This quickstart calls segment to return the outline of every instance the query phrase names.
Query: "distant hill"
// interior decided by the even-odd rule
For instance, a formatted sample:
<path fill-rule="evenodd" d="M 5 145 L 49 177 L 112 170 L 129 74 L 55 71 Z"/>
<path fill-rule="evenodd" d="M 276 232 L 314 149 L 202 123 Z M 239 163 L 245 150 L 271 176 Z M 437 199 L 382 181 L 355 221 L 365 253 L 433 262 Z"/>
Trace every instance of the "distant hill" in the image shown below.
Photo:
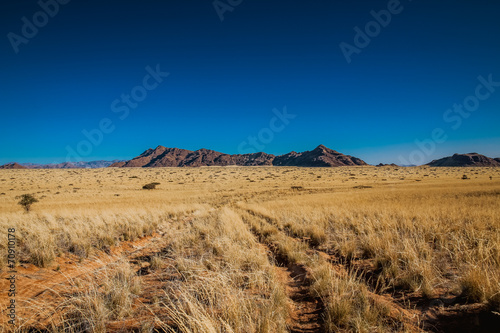
<path fill-rule="evenodd" d="M 454 154 L 453 156 L 445 157 L 441 159 L 435 160 L 426 165 L 437 167 L 500 167 L 500 158 L 493 159 L 477 153 L 469 153 L 467 154 Z"/>
<path fill-rule="evenodd" d="M 273 165 L 280 166 L 291 166 L 314 167 L 330 167 L 345 166 L 368 165 L 364 161 L 358 158 L 346 155 L 343 154 L 328 148 L 323 145 L 320 145 L 313 150 L 300 153 L 292 152 L 284 155 L 278 156 L 273 160 Z"/>
<path fill-rule="evenodd" d="M 146 150 L 140 155 L 128 161 L 122 161 L 118 160 L 108 161 L 103 160 L 86 162 L 67 162 L 55 164 L 17 163 L 13 162 L 0 166 L 0 169 L 65 169 L 119 167 L 190 167 L 213 166 L 282 166 L 315 167 L 360 166 L 369 165 L 359 158 L 343 154 L 321 145 L 310 151 L 300 152 L 292 152 L 277 156 L 261 152 L 249 154 L 227 154 L 207 149 L 201 149 L 194 151 L 176 148 L 169 148 L 162 146 Z M 500 167 L 500 158 L 490 158 L 477 153 L 469 153 L 467 154 L 457 154 L 432 161 L 426 165 L 436 167 Z M 380 163 L 377 167 L 386 166 L 397 167 L 397 164 L 386 164 Z"/>
<path fill-rule="evenodd" d="M 11 163 L 5 164 L 0 166 L 0 169 L 27 169 L 24 166 L 14 162 L 15 163 Z"/>
<path fill-rule="evenodd" d="M 120 162 L 119 160 L 109 161 L 99 160 L 101 161 L 79 162 L 73 162 L 75 163 L 68 162 L 56 164 L 47 164 L 25 163 L 21 164 L 15 163 L 10 163 L 0 166 L 0 169 L 63 169 L 86 168 L 104 168 L 110 166 L 111 164 Z"/>
<path fill-rule="evenodd" d="M 379 163 L 381 164 L 376 165 L 376 167 L 397 167 L 399 166 L 393 163 L 389 164 Z"/>
<path fill-rule="evenodd" d="M 111 164 L 119 162 L 119 160 L 109 161 L 100 160 L 96 161 L 84 162 L 85 161 L 77 162 L 67 162 L 56 164 L 44 164 L 24 163 L 23 165 L 31 169 L 61 169 L 84 168 L 104 168 L 110 166 Z"/>
<path fill-rule="evenodd" d="M 160 145 L 154 149 L 149 149 L 145 151 L 140 155 L 128 161 L 115 163 L 110 167 L 189 167 L 212 166 L 227 166 L 231 165 L 246 166 L 290 166 L 313 167 L 325 167 L 367 165 L 364 161 L 358 158 L 345 155 L 321 145 L 312 150 L 300 153 L 293 152 L 283 155 L 277 156 L 261 152 L 249 154 L 238 154 L 232 155 L 206 149 L 201 149 L 194 151 L 176 148 L 167 148 Z"/>

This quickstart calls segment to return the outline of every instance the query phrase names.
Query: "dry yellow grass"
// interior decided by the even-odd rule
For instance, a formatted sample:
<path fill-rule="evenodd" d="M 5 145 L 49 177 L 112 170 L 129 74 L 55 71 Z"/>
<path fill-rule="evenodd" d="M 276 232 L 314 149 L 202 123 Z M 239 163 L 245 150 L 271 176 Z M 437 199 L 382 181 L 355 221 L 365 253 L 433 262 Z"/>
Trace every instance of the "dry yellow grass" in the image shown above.
<path fill-rule="evenodd" d="M 65 307 L 47 319 L 52 330 L 74 327 L 73 331 L 107 331 L 142 315 L 138 329 L 191 332 L 268 332 L 305 331 L 320 325 L 322 331 L 407 331 L 441 329 L 439 319 L 431 318 L 428 304 L 438 300 L 446 303 L 430 310 L 441 315 L 454 306 L 480 305 L 483 312 L 500 312 L 500 170 L 496 168 L 432 168 L 354 167 L 330 168 L 209 167 L 195 168 L 64 170 L 0 170 L 0 229 L 16 228 L 18 264 L 30 268 L 65 271 L 58 258 L 77 258 L 77 265 L 94 262 L 97 256 L 120 255 L 112 252 L 123 243 L 153 237 L 164 243 L 160 249 L 151 244 L 149 258 L 133 260 L 121 254 L 125 266 L 105 266 L 102 273 L 91 272 L 92 288 L 85 293 L 72 281 L 73 294 L 59 294 Z M 294 295 L 292 285 L 297 278 L 291 267 L 300 268 L 307 276 L 300 287 L 309 291 L 310 300 L 304 301 Z M 301 323 L 296 310 L 300 304 L 318 304 L 321 314 L 309 317 L 313 324 Z M 28 214 L 23 211 L 15 196 L 30 192 L 39 200 Z M 5 241 L 0 244 L 0 265 L 5 275 L 7 250 Z M 19 325 L 37 325 L 20 310 Z M 153 182 L 160 183 L 155 190 L 143 190 L 141 186 Z M 95 279 L 100 274 L 105 274 L 111 282 L 103 283 Z M 130 277 L 146 269 L 149 275 Z M 0 324 L 7 328 L 6 318 L 3 312 Z M 2 294 L 0 301 L 2 308 L 7 298 Z M 44 300 L 29 303 L 41 307 Z M 460 318 L 446 317 L 459 322 Z"/>

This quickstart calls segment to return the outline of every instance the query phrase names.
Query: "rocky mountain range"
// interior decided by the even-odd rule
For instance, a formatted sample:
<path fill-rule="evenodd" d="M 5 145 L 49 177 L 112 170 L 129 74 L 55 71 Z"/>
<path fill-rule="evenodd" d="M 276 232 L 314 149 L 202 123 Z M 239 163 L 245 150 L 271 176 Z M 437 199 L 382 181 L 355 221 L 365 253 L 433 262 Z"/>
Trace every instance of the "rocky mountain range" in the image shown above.
<path fill-rule="evenodd" d="M 364 161 L 358 158 L 340 153 L 322 145 L 310 151 L 300 152 L 292 152 L 277 156 L 261 152 L 249 154 L 227 154 L 207 149 L 201 149 L 194 151 L 176 148 L 169 148 L 162 146 L 146 150 L 140 155 L 128 161 L 106 161 L 102 160 L 98 161 L 51 164 L 19 163 L 10 163 L 0 166 L 0 169 L 63 169 L 86 168 L 125 167 L 190 167 L 213 166 L 283 166 L 316 167 L 359 166 L 368 165 Z M 492 158 L 476 153 L 457 154 L 432 161 L 426 165 L 434 167 L 500 167 L 500 158 Z M 398 166 L 394 164 L 388 165 L 382 163 L 376 166 Z"/>
<path fill-rule="evenodd" d="M 104 168 L 109 166 L 114 163 L 121 162 L 118 160 L 110 161 L 101 160 L 97 161 L 83 162 L 85 161 L 77 162 L 70 162 L 47 164 L 25 163 L 20 164 L 16 163 L 8 163 L 4 165 L 0 166 L 0 169 L 64 169 L 87 168 Z"/>
<path fill-rule="evenodd" d="M 329 167 L 344 166 L 367 165 L 364 161 L 358 158 L 342 154 L 324 146 L 320 145 L 313 150 L 300 153 L 292 152 L 282 155 L 277 156 L 261 152 L 249 154 L 236 154 L 232 155 L 206 149 L 201 149 L 194 151 L 176 148 L 167 148 L 160 145 L 154 149 L 148 149 L 140 155 L 128 161 L 115 163 L 110 167 L 189 167 L 212 166 L 227 166 L 231 165 L 246 166 L 290 166 L 313 167 Z"/>
<path fill-rule="evenodd" d="M 31 169 L 61 169 L 84 168 L 104 168 L 109 166 L 114 163 L 120 162 L 120 160 L 107 161 L 103 160 L 99 160 L 97 161 L 91 161 L 87 162 L 83 161 L 77 162 L 67 162 L 55 164 L 43 164 L 27 163 L 23 163 L 22 166 Z"/>
<path fill-rule="evenodd" d="M 469 153 L 467 154 L 456 154 L 433 161 L 427 164 L 427 165 L 435 167 L 500 167 L 500 158 L 490 158 L 486 156 L 476 153 Z"/>
<path fill-rule="evenodd" d="M 14 162 L 12 163 L 8 163 L 0 166 L 0 169 L 27 169 L 26 167 Z"/>

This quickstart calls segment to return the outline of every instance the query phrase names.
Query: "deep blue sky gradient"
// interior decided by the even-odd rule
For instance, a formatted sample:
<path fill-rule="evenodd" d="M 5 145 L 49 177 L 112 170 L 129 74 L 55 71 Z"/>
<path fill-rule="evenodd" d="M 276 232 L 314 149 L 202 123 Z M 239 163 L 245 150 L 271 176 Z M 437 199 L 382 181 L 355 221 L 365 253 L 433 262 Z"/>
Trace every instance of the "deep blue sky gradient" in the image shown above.
<path fill-rule="evenodd" d="M 435 128 L 442 128 L 449 138 L 424 157 L 427 161 L 457 152 L 462 153 L 473 151 L 500 158 L 500 87 L 456 130 L 442 119 L 445 111 L 474 93 L 480 75 L 500 81 L 500 3 L 494 1 L 402 0 L 403 10 L 348 64 L 338 46 L 342 42 L 353 44 L 355 25 L 363 28 L 372 18 L 369 11 L 386 9 L 388 1 L 348 1 L 344 0 L 284 1 L 244 0 L 220 21 L 211 1 L 160 0 L 120 1 L 73 0 L 60 8 L 59 13 L 15 54 L 7 36 L 10 31 L 20 35 L 23 15 L 30 19 L 40 8 L 36 0 L 3 2 L 0 6 L 0 55 L 0 162 L 63 162 L 67 155 L 67 146 L 75 147 L 85 138 L 81 131 L 97 128 L 102 118 L 111 118 L 115 127 L 83 160 L 128 159 L 158 145 L 191 149 L 207 148 L 228 153 L 238 153 L 239 144 L 268 126 L 274 116 L 272 109 L 287 107 L 288 112 L 297 116 L 263 148 L 273 154 L 309 150 L 320 144 L 363 159 L 369 163 L 401 163 L 399 156 L 407 158 L 417 147 L 414 141 L 428 139 Z M 111 109 L 112 102 L 142 82 L 147 66 L 157 66 L 171 74 L 121 121 Z"/>

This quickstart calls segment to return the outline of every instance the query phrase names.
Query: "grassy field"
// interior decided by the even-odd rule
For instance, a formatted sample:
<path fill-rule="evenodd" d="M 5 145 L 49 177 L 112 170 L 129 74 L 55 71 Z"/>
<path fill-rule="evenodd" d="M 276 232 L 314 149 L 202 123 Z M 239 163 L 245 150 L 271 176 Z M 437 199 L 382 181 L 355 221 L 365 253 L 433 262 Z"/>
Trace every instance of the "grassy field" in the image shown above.
<path fill-rule="evenodd" d="M 9 325 L 6 307 L 10 299 L 5 291 L 0 297 L 1 314 L 0 325 L 4 331 L 22 332 L 37 329 L 53 332 L 360 332 L 439 332 L 494 331 L 500 326 L 500 168 L 360 167 L 319 168 L 255 167 L 206 167 L 196 168 L 33 170 L 0 170 L 0 225 L 4 235 L 0 244 L 0 289 L 8 290 L 7 229 L 16 228 L 16 326 Z M 39 200 L 28 214 L 17 203 L 21 194 L 32 194 Z M 160 183 L 155 190 L 144 190 L 141 186 L 154 182 Z"/>

